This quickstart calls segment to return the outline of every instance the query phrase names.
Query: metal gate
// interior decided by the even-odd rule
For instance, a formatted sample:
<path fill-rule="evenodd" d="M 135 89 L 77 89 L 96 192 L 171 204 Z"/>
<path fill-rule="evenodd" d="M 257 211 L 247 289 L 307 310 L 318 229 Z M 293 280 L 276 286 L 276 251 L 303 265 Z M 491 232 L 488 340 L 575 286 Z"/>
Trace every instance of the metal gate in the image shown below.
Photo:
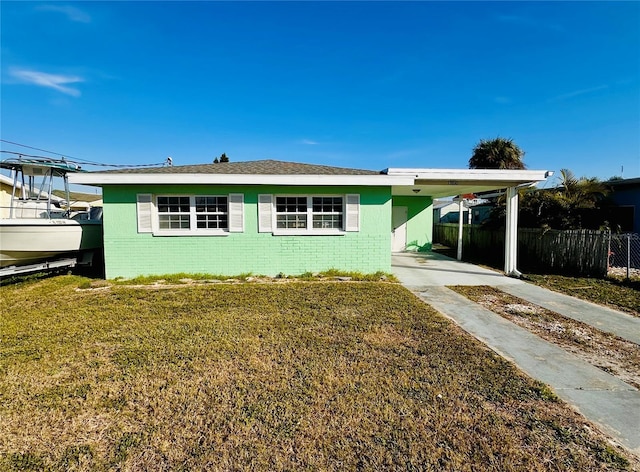
<path fill-rule="evenodd" d="M 634 233 L 626 233 L 622 234 L 611 234 L 609 242 L 609 256 L 608 271 L 609 275 L 622 276 L 627 278 L 636 277 L 640 277 L 640 234 Z"/>

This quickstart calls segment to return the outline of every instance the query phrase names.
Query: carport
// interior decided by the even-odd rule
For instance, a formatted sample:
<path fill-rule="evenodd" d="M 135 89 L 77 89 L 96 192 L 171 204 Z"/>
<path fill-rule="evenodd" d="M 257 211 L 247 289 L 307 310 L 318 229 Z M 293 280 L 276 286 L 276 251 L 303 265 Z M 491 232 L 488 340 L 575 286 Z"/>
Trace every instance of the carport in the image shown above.
<path fill-rule="evenodd" d="M 518 209 L 518 189 L 535 185 L 554 173 L 544 170 L 513 170 L 491 169 L 439 169 L 417 168 L 389 168 L 382 172 L 391 176 L 409 177 L 415 180 L 412 186 L 392 186 L 392 196 L 394 200 L 410 197 L 423 196 L 428 196 L 432 198 L 447 197 L 500 189 L 505 189 L 506 197 L 505 264 L 504 270 L 507 275 L 514 276 L 521 275 L 517 268 L 517 231 Z M 462 230 L 462 223 L 460 223 L 460 235 Z M 461 236 L 458 243 L 461 244 Z"/>

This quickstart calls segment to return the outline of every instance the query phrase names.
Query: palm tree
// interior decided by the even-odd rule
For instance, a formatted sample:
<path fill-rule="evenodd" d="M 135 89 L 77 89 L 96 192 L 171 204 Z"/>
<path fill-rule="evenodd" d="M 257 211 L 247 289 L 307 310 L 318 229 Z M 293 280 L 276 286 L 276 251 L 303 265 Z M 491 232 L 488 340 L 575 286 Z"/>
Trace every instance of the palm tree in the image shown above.
<path fill-rule="evenodd" d="M 570 169 L 560 169 L 560 175 L 559 198 L 565 202 L 569 208 L 595 208 L 597 203 L 609 192 L 606 185 L 594 177 L 590 178 L 584 177 L 576 178 Z"/>
<path fill-rule="evenodd" d="M 483 139 L 474 147 L 472 156 L 469 161 L 469 168 L 474 169 L 524 169 L 526 168 L 522 160 L 525 153 L 514 143 L 512 139 L 497 137 L 498 138 L 487 140 Z"/>
<path fill-rule="evenodd" d="M 521 199 L 519 220 L 524 227 L 546 227 L 556 229 L 578 229 L 583 228 L 585 223 L 593 226 L 593 218 L 602 218 L 593 209 L 598 208 L 608 192 L 607 186 L 595 178 L 582 177 L 578 178 L 568 169 L 561 169 L 558 186 L 552 189 L 542 189 L 530 190 L 523 194 Z"/>

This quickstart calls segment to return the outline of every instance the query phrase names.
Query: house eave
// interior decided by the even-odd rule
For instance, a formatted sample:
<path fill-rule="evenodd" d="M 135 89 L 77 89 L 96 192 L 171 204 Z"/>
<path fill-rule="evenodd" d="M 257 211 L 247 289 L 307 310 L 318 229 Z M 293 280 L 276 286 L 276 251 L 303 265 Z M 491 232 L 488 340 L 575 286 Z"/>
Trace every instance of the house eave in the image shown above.
<path fill-rule="evenodd" d="M 436 169 L 414 168 L 390 168 L 383 171 L 392 176 L 408 176 L 413 178 L 414 182 L 411 188 L 404 186 L 394 186 L 391 194 L 408 196 L 415 195 L 429 195 L 435 198 L 452 196 L 464 194 L 494 190 L 504 188 L 533 185 L 544 180 L 553 173 L 545 170 L 507 170 L 485 169 Z"/>
<path fill-rule="evenodd" d="M 544 170 L 449 169 L 403 168 L 389 168 L 379 174 L 345 175 L 303 174 L 234 174 L 200 173 L 122 173 L 100 172 L 74 173 L 68 175 L 69 183 L 100 186 L 111 185 L 267 185 L 290 186 L 374 186 L 391 187 L 393 195 L 445 197 L 462 194 L 535 184 L 546 179 L 552 173 Z"/>
<path fill-rule="evenodd" d="M 73 184 L 100 185 L 165 185 L 169 184 L 180 185 L 198 184 L 203 185 L 272 185 L 295 186 L 305 185 L 326 186 L 376 186 L 413 185 L 415 179 L 407 175 L 396 175 L 392 176 L 383 174 L 375 175 L 281 175 L 247 174 L 171 174 L 125 174 L 93 172 L 89 173 L 69 174 L 69 182 Z"/>

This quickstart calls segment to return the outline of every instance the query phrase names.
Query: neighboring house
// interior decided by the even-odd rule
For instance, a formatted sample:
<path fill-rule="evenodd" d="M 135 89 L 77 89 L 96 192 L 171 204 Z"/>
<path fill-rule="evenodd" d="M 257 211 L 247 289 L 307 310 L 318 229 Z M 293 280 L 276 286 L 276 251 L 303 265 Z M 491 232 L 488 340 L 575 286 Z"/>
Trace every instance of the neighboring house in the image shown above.
<path fill-rule="evenodd" d="M 608 181 L 604 183 L 612 189 L 609 199 L 614 202 L 617 206 L 624 210 L 625 215 L 631 220 L 630 229 L 635 233 L 640 233 L 640 178 L 631 178 L 629 179 L 624 179 Z"/>
<path fill-rule="evenodd" d="M 9 215 L 9 208 L 11 203 L 11 199 L 13 186 L 13 179 L 10 178 L 0 173 L 0 218 L 7 218 Z"/>
<path fill-rule="evenodd" d="M 435 199 L 433 203 L 434 222 L 443 223 L 458 223 L 459 219 L 459 203 L 456 201 Z M 469 209 L 465 201 L 463 204 L 463 223 L 469 223 Z"/>
<path fill-rule="evenodd" d="M 404 250 L 427 251 L 432 247 L 433 198 L 545 180 L 546 171 L 510 171 L 414 169 L 387 169 L 383 172 L 268 160 L 258 161 L 136 169 L 69 174 L 70 183 L 94 185 L 103 187 L 105 271 L 108 278 L 184 272 L 229 275 L 248 273 L 271 275 L 281 273 L 293 275 L 334 269 L 367 273 L 391 270 L 391 252 Z"/>
<path fill-rule="evenodd" d="M 69 193 L 70 203 L 72 211 L 78 211 L 81 209 L 87 209 L 93 207 L 103 207 L 102 195 L 83 192 L 72 191 Z M 52 194 L 63 199 L 64 199 L 64 191 L 60 190 L 54 190 Z"/>
<path fill-rule="evenodd" d="M 489 201 L 483 198 L 474 198 L 468 199 L 464 198 L 462 205 L 464 208 L 462 215 L 462 221 L 466 224 L 477 224 L 481 222 L 486 218 L 486 214 L 491 212 L 492 205 L 489 204 Z M 460 216 L 460 206 L 457 199 L 448 199 L 444 200 L 438 199 L 433 200 L 433 221 L 437 223 L 458 223 Z"/>
<path fill-rule="evenodd" d="M 495 207 L 495 203 L 484 203 L 473 206 L 471 209 L 471 224 L 477 225 L 481 224 L 485 221 L 490 217 L 492 212 Z"/>
<path fill-rule="evenodd" d="M 487 199 L 479 198 L 474 198 L 466 199 L 463 200 L 463 223 L 468 224 L 479 224 L 490 214 L 492 206 Z M 443 223 L 459 223 L 459 204 L 457 199 L 435 199 L 433 203 L 434 218 L 434 222 Z"/>

